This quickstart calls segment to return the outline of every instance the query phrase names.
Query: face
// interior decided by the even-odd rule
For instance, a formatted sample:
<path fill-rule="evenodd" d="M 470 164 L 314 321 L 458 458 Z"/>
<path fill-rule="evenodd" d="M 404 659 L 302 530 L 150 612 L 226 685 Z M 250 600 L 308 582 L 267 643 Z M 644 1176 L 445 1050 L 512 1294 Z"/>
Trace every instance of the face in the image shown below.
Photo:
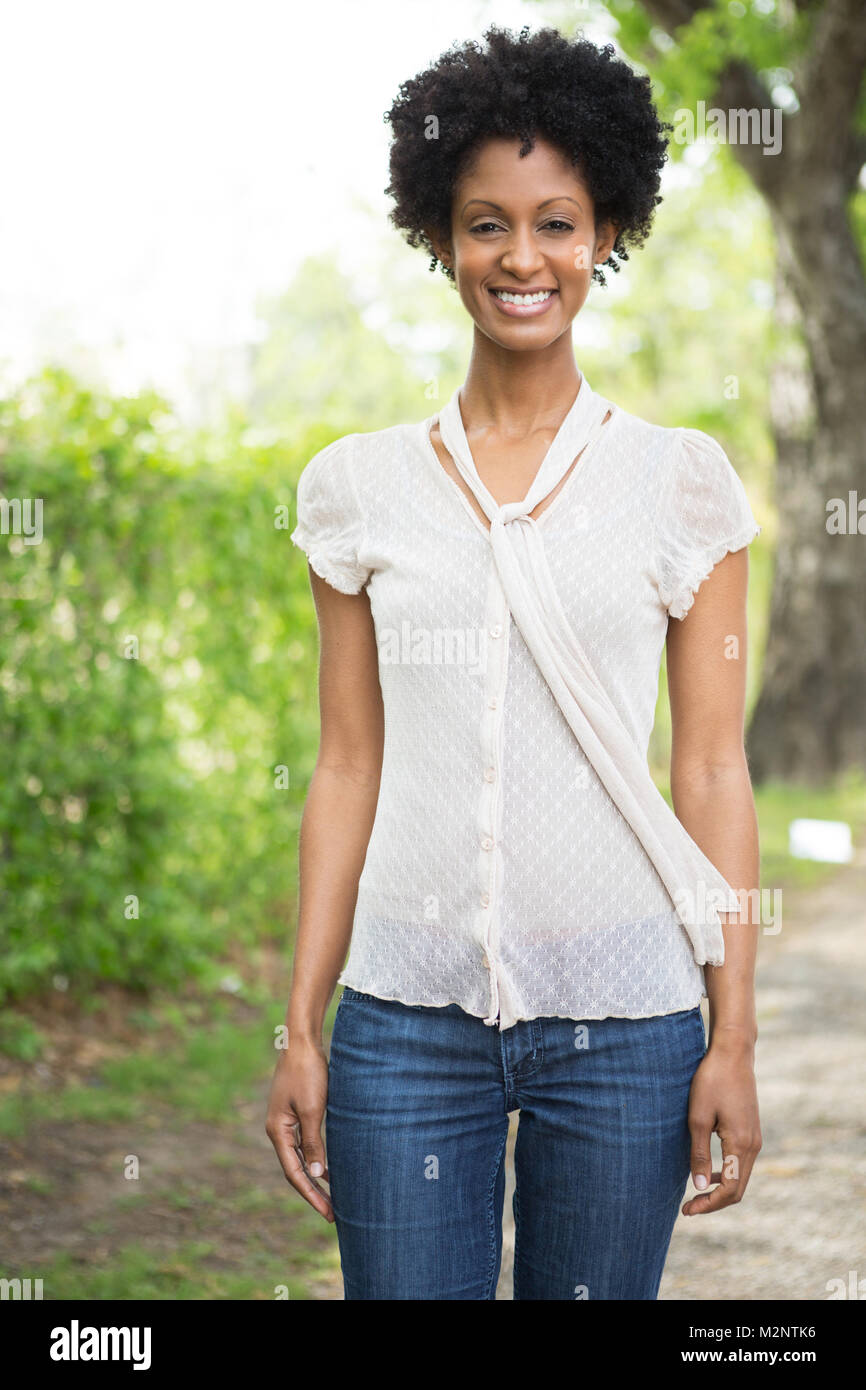
<path fill-rule="evenodd" d="M 595 228 L 593 201 L 578 171 L 558 148 L 538 138 L 531 153 L 519 158 L 520 140 L 490 138 L 480 148 L 472 164 L 455 186 L 450 239 L 441 241 L 431 232 L 431 240 L 440 260 L 454 270 L 458 291 L 478 330 L 502 346 L 514 350 L 536 350 L 550 344 L 567 331 L 588 295 L 594 265 L 608 259 L 617 231 L 610 223 Z"/>

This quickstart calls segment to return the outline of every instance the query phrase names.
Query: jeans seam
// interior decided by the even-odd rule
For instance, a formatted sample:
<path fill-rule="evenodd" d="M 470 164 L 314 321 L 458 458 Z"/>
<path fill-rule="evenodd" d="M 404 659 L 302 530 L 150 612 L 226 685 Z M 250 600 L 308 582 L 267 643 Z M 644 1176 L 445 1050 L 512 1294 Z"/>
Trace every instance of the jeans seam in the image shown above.
<path fill-rule="evenodd" d="M 497 1273 L 496 1267 L 497 1261 L 497 1222 L 494 1207 L 495 1190 L 507 1143 L 508 1135 L 508 1128 L 506 1124 L 506 1129 L 501 1142 L 493 1168 L 493 1172 L 488 1191 L 487 1203 L 488 1225 L 490 1236 L 490 1260 L 485 1293 L 485 1300 L 489 1300 L 491 1294 L 494 1290 L 494 1283 Z"/>
<path fill-rule="evenodd" d="M 521 1219 L 520 1208 L 519 1184 L 515 1172 L 515 1187 L 513 1201 L 514 1226 L 515 1232 L 514 1242 L 513 1273 L 512 1277 L 513 1283 L 512 1297 L 514 1301 L 518 1301 L 519 1289 L 519 1247 Z"/>

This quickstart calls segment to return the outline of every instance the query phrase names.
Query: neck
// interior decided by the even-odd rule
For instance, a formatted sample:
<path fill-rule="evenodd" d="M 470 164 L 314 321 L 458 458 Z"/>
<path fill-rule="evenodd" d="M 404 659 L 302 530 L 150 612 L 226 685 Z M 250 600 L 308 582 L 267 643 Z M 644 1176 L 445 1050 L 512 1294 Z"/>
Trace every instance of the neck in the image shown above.
<path fill-rule="evenodd" d="M 505 436 L 524 437 L 540 429 L 558 428 L 574 401 L 581 382 L 581 374 L 576 364 L 570 330 L 547 348 L 531 352 L 509 352 L 476 330 L 466 380 L 460 391 L 461 411 L 466 429 L 493 429 Z"/>

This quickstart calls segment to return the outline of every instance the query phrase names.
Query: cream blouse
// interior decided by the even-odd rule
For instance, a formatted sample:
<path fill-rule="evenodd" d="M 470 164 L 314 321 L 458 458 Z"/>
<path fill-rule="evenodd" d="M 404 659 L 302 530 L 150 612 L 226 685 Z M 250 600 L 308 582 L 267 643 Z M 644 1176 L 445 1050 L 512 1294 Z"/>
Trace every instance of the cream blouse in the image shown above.
<path fill-rule="evenodd" d="M 724 554 L 748 544 L 759 532 L 742 483 L 719 444 L 699 429 L 659 427 L 630 414 L 593 391 L 584 375 L 577 395 L 524 500 L 499 507 L 476 472 L 462 422 L 458 390 L 438 414 L 425 421 L 337 439 L 308 462 L 298 482 L 298 523 L 292 534 L 316 573 L 343 593 L 368 593 L 376 635 L 385 719 L 385 744 L 377 811 L 360 879 L 350 952 L 339 982 L 378 997 L 434 1006 L 451 1002 L 503 1029 L 531 1017 L 643 1017 L 692 1008 L 704 992 L 703 964 L 725 959 L 718 913 L 739 909 L 733 890 L 692 840 L 651 781 L 646 759 L 668 619 L 685 617 L 698 586 Z M 429 430 L 438 418 L 442 441 L 491 524 L 487 527 L 436 456 Z M 565 483 L 535 519 L 528 516 L 565 476 Z"/>

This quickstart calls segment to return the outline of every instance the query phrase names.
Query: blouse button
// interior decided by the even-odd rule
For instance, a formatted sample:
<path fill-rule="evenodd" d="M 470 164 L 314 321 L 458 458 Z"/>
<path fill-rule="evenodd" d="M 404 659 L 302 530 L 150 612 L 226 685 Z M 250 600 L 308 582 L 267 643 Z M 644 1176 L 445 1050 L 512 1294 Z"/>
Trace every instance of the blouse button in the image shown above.
<path fill-rule="evenodd" d="M 480 898 L 481 905 L 485 908 L 489 906 L 490 902 L 490 894 L 487 892 L 483 892 Z"/>
<path fill-rule="evenodd" d="M 492 850 L 494 842 L 492 838 L 488 836 L 481 839 L 481 847 L 485 850 Z"/>
<path fill-rule="evenodd" d="M 490 636 L 494 638 L 500 637 L 502 633 L 502 627 L 498 624 L 497 624 L 490 628 Z"/>
<path fill-rule="evenodd" d="M 482 956 L 482 963 L 485 969 L 490 970 L 490 962 L 488 957 L 486 954 Z"/>
<path fill-rule="evenodd" d="M 496 697 L 492 697 L 488 702 L 488 707 L 492 710 L 496 709 L 498 702 Z"/>
<path fill-rule="evenodd" d="M 484 777 L 485 781 L 490 782 L 494 781 L 495 777 L 495 769 L 491 767 L 487 767 L 484 772 Z"/>

